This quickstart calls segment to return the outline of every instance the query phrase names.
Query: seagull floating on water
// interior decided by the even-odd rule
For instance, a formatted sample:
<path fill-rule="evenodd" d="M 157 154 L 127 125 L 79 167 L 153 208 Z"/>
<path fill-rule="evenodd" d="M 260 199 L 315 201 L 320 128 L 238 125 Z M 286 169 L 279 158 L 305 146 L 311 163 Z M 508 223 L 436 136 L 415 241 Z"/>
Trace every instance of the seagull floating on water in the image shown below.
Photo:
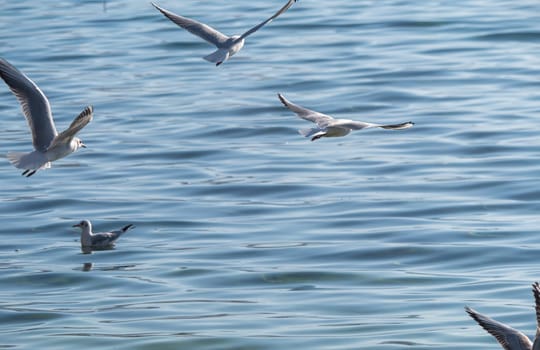
<path fill-rule="evenodd" d="M 533 344 L 526 335 L 519 331 L 493 319 L 477 312 L 469 307 L 465 307 L 466 312 L 483 328 L 489 333 L 495 337 L 504 350 L 540 350 L 540 284 L 536 282 L 532 285 L 532 289 L 535 300 L 535 306 L 537 326 L 535 338 Z"/>
<path fill-rule="evenodd" d="M 131 228 L 134 228 L 134 225 L 130 224 L 125 226 L 119 230 L 109 232 L 93 233 L 92 230 L 92 223 L 88 220 L 82 220 L 81 222 L 72 226 L 81 228 L 81 235 L 80 239 L 82 247 L 97 248 L 102 248 L 113 247 L 117 239 Z"/>
<path fill-rule="evenodd" d="M 67 156 L 82 147 L 86 147 L 80 139 L 74 136 L 92 120 L 93 107 L 88 106 L 78 115 L 67 129 L 59 134 L 56 130 L 49 102 L 47 98 L 37 85 L 25 75 L 4 59 L 0 59 L 0 76 L 6 83 L 18 100 L 31 131 L 35 151 L 29 153 L 13 152 L 8 153 L 7 157 L 14 166 L 20 169 L 25 169 L 22 175 L 30 177 L 39 170 L 51 167 L 51 162 Z"/>
<path fill-rule="evenodd" d="M 311 137 L 311 141 L 314 141 L 322 137 L 338 137 L 345 136 L 353 130 L 358 130 L 377 127 L 385 129 L 396 130 L 407 129 L 413 126 L 413 122 L 407 122 L 399 124 L 383 125 L 345 119 L 335 119 L 332 117 L 303 107 L 295 104 L 287 100 L 282 94 L 277 94 L 283 105 L 295 113 L 301 118 L 317 124 L 317 127 L 304 129 L 300 129 L 299 132 L 303 137 Z"/>
<path fill-rule="evenodd" d="M 289 0 L 284 6 L 271 17 L 240 35 L 227 36 L 205 24 L 192 19 L 175 14 L 158 6 L 158 5 L 152 2 L 153 6 L 174 23 L 217 47 L 216 51 L 202 58 L 208 61 L 214 63 L 218 66 L 242 49 L 245 42 L 245 38 L 252 34 L 289 9 L 297 0 Z"/>

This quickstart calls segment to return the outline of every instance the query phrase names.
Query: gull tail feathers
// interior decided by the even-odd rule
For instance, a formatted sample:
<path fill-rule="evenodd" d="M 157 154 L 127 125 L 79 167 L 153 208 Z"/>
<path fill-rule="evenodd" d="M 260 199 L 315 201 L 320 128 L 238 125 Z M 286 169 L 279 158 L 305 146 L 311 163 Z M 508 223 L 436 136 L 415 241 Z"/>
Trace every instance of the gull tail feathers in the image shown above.
<path fill-rule="evenodd" d="M 51 165 L 44 153 L 35 151 L 30 153 L 14 152 L 10 152 L 7 154 L 7 158 L 16 168 L 28 170 L 22 175 L 32 176 L 37 170 L 49 168 L 51 167 Z M 30 170 L 34 170 L 28 174 L 24 174 Z"/>
<path fill-rule="evenodd" d="M 317 133 L 321 131 L 321 129 L 317 128 L 303 128 L 305 129 L 300 129 L 298 130 L 299 134 L 305 137 L 310 137 Z"/>
<path fill-rule="evenodd" d="M 318 139 L 327 135 L 327 131 L 323 129 L 317 128 L 305 128 L 307 129 L 302 129 L 298 130 L 301 135 L 305 137 L 311 137 L 311 141 L 314 141 Z"/>
<path fill-rule="evenodd" d="M 217 67 L 229 58 L 229 51 L 226 49 L 219 49 L 214 52 L 208 55 L 203 57 L 207 61 L 215 63 Z"/>
<path fill-rule="evenodd" d="M 409 121 L 409 122 L 402 123 L 398 124 L 382 125 L 378 126 L 384 129 L 394 130 L 398 130 L 405 129 L 412 127 L 414 124 L 414 123 Z"/>

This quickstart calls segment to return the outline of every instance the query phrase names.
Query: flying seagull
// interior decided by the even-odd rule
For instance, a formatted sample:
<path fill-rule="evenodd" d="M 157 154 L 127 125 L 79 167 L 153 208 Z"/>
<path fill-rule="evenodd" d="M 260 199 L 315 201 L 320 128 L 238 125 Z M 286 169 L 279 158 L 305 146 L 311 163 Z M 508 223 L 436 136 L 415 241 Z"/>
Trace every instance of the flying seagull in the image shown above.
<path fill-rule="evenodd" d="M 6 83 L 18 100 L 31 131 L 35 151 L 29 153 L 13 152 L 8 153 L 7 157 L 14 166 L 20 169 L 25 169 L 22 175 L 29 177 L 41 169 L 51 168 L 51 162 L 67 156 L 82 147 L 86 147 L 79 138 L 74 136 L 92 120 L 93 107 L 88 106 L 78 115 L 67 129 L 59 134 L 56 130 L 49 102 L 47 98 L 37 85 L 25 75 L 4 59 L 0 59 L 0 76 Z"/>
<path fill-rule="evenodd" d="M 287 100 L 282 94 L 277 94 L 282 103 L 289 109 L 295 113 L 301 118 L 317 124 L 316 127 L 304 129 L 300 129 L 299 133 L 305 137 L 311 137 L 311 141 L 314 141 L 322 137 L 338 137 L 345 136 L 353 130 L 358 130 L 377 127 L 385 129 L 396 130 L 406 129 L 411 127 L 415 124 L 412 122 L 407 122 L 399 124 L 383 125 L 345 119 L 335 119 L 332 117 L 303 107 L 295 104 Z"/>
<path fill-rule="evenodd" d="M 535 306 L 537 326 L 535 338 L 533 344 L 526 335 L 519 331 L 493 319 L 477 312 L 469 307 L 465 307 L 466 312 L 483 328 L 489 333 L 495 337 L 504 350 L 540 350 L 540 284 L 536 282 L 532 285 L 535 302 Z"/>
<path fill-rule="evenodd" d="M 153 6 L 174 23 L 217 47 L 216 51 L 202 58 L 208 61 L 214 63 L 218 66 L 235 54 L 244 46 L 245 40 L 248 36 L 255 32 L 289 9 L 297 0 L 289 0 L 283 7 L 268 19 L 250 29 L 241 35 L 227 36 L 205 24 L 192 19 L 175 14 L 158 6 L 158 5 L 152 2 Z"/>
<path fill-rule="evenodd" d="M 81 234 L 80 239 L 82 247 L 93 248 L 102 248 L 113 247 L 116 241 L 119 237 L 130 229 L 135 227 L 131 224 L 127 225 L 120 229 L 109 232 L 93 233 L 92 228 L 91 222 L 88 220 L 82 220 L 81 222 L 72 226 L 81 228 Z"/>

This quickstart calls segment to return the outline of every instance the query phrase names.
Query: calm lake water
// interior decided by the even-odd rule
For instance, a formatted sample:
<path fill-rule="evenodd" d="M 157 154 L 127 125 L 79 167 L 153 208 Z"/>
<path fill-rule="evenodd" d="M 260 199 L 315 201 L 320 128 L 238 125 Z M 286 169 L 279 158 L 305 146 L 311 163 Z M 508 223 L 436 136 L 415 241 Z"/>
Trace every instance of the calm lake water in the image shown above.
<path fill-rule="evenodd" d="M 299 0 L 290 10 L 251 37 L 241 52 L 218 68 L 201 59 L 214 48 L 168 21 L 146 1 L 0 1 L 0 54 L 32 78 L 48 96 L 60 131 L 88 104 L 95 106 L 94 120 L 79 135 L 89 147 L 55 163 L 52 168 L 25 179 L 4 157 L 8 151 L 31 151 L 30 135 L 18 103 L 5 84 L 0 83 L 0 182 L 0 348 L 28 349 L 95 348 L 134 349 L 416 349 L 501 348 L 462 310 L 466 304 L 532 335 L 536 327 L 530 283 L 539 279 L 540 224 L 540 3 L 536 1 L 396 1 Z M 228 34 L 240 33 L 273 14 L 285 1 L 184 1 L 160 0 L 158 4 L 177 13 L 199 19 Z M 403 131 L 369 130 L 311 143 L 296 132 L 310 125 L 280 105 L 278 91 L 295 103 L 338 117 L 385 123 L 415 121 L 415 128 Z M 77 230 L 70 226 L 88 218 L 99 232 L 132 223 L 138 226 L 120 239 L 115 249 L 82 254 Z"/>

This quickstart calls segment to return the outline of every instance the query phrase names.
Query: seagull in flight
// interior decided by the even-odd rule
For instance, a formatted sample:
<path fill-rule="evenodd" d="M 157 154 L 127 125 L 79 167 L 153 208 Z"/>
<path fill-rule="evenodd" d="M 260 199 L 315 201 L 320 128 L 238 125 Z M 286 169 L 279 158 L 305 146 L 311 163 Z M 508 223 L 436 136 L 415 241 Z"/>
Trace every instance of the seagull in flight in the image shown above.
<path fill-rule="evenodd" d="M 113 247 L 117 239 L 131 228 L 134 228 L 134 225 L 130 224 L 125 226 L 121 229 L 108 232 L 92 233 L 92 223 L 88 220 L 82 220 L 81 222 L 72 226 L 81 228 L 81 237 L 80 235 L 81 246 L 84 248 L 104 248 Z"/>
<path fill-rule="evenodd" d="M 152 2 L 153 6 L 174 23 L 217 47 L 216 51 L 208 55 L 203 57 L 207 61 L 215 63 L 217 67 L 243 48 L 246 37 L 252 34 L 289 9 L 297 0 L 289 0 L 284 6 L 273 15 L 266 20 L 250 29 L 241 35 L 228 36 L 205 24 L 192 19 L 175 14 L 158 6 L 158 5 Z"/>
<path fill-rule="evenodd" d="M 535 301 L 536 320 L 537 322 L 536 333 L 534 341 L 532 343 L 527 336 L 521 332 L 489 317 L 479 313 L 469 307 L 465 307 L 466 312 L 483 328 L 489 333 L 495 337 L 504 350 L 540 350 L 540 285 L 537 281 L 532 285 L 532 289 Z"/>
<path fill-rule="evenodd" d="M 25 75 L 4 59 L 0 58 L 0 76 L 8 86 L 19 102 L 32 134 L 34 151 L 29 153 L 13 152 L 8 153 L 7 157 L 14 166 L 20 169 L 24 169 L 23 176 L 30 177 L 39 170 L 51 168 L 51 162 L 67 156 L 82 147 L 86 148 L 82 141 L 74 136 L 92 120 L 93 110 L 92 106 L 88 106 L 78 115 L 67 129 L 59 134 L 56 130 L 49 102 L 47 98 L 37 85 Z"/>
<path fill-rule="evenodd" d="M 383 125 L 345 119 L 335 119 L 332 117 L 303 107 L 295 104 L 287 100 L 282 94 L 278 94 L 278 96 L 283 105 L 295 113 L 301 118 L 317 124 L 316 127 L 304 129 L 300 129 L 299 132 L 303 137 L 311 137 L 311 141 L 314 141 L 322 137 L 338 137 L 345 136 L 353 130 L 358 130 L 377 127 L 385 129 L 394 130 L 408 129 L 415 124 L 412 122 L 407 122 L 399 124 Z"/>

